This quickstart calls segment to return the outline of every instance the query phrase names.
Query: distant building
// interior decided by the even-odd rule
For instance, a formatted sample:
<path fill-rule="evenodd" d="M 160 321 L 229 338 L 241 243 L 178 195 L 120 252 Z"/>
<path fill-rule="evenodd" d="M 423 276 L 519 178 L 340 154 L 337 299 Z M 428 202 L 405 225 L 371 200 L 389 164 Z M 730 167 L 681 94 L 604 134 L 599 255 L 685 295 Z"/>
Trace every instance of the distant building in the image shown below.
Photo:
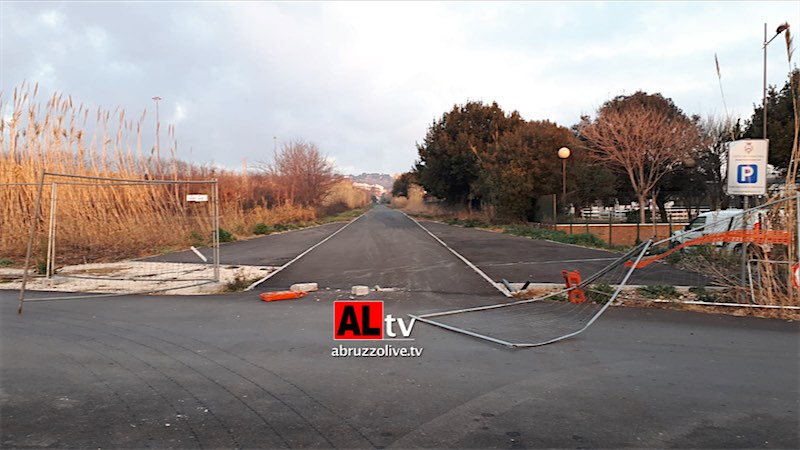
<path fill-rule="evenodd" d="M 354 182 L 353 185 L 356 188 L 369 191 L 373 197 L 379 198 L 387 192 L 387 189 L 383 186 L 379 184 L 373 184 L 358 182 Z"/>

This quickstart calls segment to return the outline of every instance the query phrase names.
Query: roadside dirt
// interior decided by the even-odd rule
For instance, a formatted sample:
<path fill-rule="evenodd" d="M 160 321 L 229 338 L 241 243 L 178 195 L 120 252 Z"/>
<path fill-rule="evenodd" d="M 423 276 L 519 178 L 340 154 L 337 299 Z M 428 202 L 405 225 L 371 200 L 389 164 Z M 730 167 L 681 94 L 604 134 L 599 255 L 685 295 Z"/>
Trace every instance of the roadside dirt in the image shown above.
<path fill-rule="evenodd" d="M 154 291 L 169 295 L 190 295 L 220 293 L 229 290 L 228 285 L 234 286 L 234 290 L 240 290 L 256 280 L 264 277 L 277 268 L 271 266 L 221 265 L 219 271 L 220 278 L 218 282 L 204 284 L 197 286 L 185 287 L 213 279 L 213 267 L 203 264 L 129 261 L 114 263 L 64 266 L 58 269 L 56 274 L 49 279 L 40 276 L 30 277 L 25 290 L 43 291 L 105 293 L 130 293 Z M 18 269 L 0 278 L 0 289 L 19 290 L 22 282 L 22 270 Z"/>
<path fill-rule="evenodd" d="M 661 298 L 657 299 L 647 298 L 634 288 L 623 290 L 612 306 L 618 306 L 636 308 L 689 311 L 710 314 L 727 315 L 745 317 L 755 317 L 788 320 L 800 320 L 800 310 L 752 307 L 748 306 L 717 306 L 690 304 L 685 302 L 698 300 L 698 296 L 690 292 L 681 293 L 680 297 L 673 299 Z M 563 290 L 562 286 L 552 288 L 535 288 L 513 294 L 515 298 L 524 299 L 531 299 L 545 296 Z"/>

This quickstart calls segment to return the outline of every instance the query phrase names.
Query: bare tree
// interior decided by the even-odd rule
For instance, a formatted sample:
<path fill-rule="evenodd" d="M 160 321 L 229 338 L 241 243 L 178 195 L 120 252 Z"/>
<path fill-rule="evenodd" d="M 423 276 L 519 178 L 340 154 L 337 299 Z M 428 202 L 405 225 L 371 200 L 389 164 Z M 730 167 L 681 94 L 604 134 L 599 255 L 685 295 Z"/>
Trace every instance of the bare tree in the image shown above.
<path fill-rule="evenodd" d="M 315 144 L 299 140 L 283 144 L 280 150 L 276 150 L 272 163 L 266 165 L 266 171 L 274 178 L 279 195 L 283 201 L 304 206 L 318 207 L 322 201 L 328 194 L 332 186 L 340 179 L 335 172 L 333 164 L 323 155 Z"/>
<path fill-rule="evenodd" d="M 724 118 L 709 116 L 701 122 L 702 145 L 696 156 L 697 168 L 702 174 L 709 187 L 710 201 L 712 209 L 728 207 L 728 200 L 724 190 L 726 179 L 722 173 L 723 167 L 726 163 L 727 143 L 741 138 L 743 131 L 739 120 L 734 121 L 729 118 Z"/>
<path fill-rule="evenodd" d="M 588 149 L 596 160 L 624 171 L 629 179 L 640 204 L 640 220 L 643 224 L 646 220 L 644 207 L 648 198 L 655 197 L 659 184 L 663 177 L 691 155 L 701 142 L 700 132 L 695 120 L 689 118 L 669 100 L 658 94 L 649 95 L 643 92 L 638 92 L 630 96 L 621 96 L 607 102 L 599 108 L 595 120 L 584 124 L 580 132 L 589 144 Z"/>

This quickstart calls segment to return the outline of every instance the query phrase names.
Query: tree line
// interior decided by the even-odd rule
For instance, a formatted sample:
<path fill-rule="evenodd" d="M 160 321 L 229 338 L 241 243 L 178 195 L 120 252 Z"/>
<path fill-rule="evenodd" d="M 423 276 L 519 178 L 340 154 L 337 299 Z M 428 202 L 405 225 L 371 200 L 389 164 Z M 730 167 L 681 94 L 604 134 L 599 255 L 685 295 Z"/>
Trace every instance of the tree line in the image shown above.
<path fill-rule="evenodd" d="M 397 178 L 393 191 L 394 196 L 407 195 L 408 185 L 419 184 L 432 196 L 448 205 L 486 211 L 503 220 L 535 220 L 541 197 L 554 194 L 563 196 L 562 165 L 557 154 L 558 148 L 567 147 L 572 151 L 567 163 L 566 198 L 559 201 L 561 205 L 572 204 L 578 209 L 592 204 L 637 201 L 640 206 L 654 200 L 666 221 L 664 203 L 675 200 L 689 206 L 729 207 L 730 199 L 724 191 L 723 167 L 727 142 L 744 138 L 762 138 L 762 106 L 757 106 L 747 121 L 688 115 L 663 94 L 641 92 L 618 96 L 601 105 L 593 117 L 585 116 L 576 124 L 568 128 L 549 121 L 526 120 L 516 111 L 506 112 L 495 102 L 487 105 L 477 100 L 454 106 L 431 124 L 422 142 L 417 144 L 418 158 L 411 170 Z M 794 105 L 798 103 L 799 70 L 793 70 L 783 89 L 770 88 L 767 99 L 770 146 L 769 162 L 781 171 L 789 168 L 795 135 Z M 645 209 L 640 207 L 639 220 L 645 222 Z"/>

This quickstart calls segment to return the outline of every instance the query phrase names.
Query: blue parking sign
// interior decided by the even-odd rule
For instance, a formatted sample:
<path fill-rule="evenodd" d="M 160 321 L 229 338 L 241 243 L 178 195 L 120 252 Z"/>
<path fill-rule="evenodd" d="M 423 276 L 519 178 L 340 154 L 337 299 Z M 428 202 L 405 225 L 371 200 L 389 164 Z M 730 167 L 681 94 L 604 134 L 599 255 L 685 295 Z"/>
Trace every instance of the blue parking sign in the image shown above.
<path fill-rule="evenodd" d="M 753 164 L 740 164 L 737 168 L 737 182 L 743 184 L 753 184 L 757 183 L 758 177 L 758 169 L 757 165 Z"/>
<path fill-rule="evenodd" d="M 765 139 L 744 139 L 728 143 L 727 194 L 732 195 L 764 195 L 766 191 L 766 186 L 768 171 L 767 167 L 769 148 L 769 142 Z"/>

